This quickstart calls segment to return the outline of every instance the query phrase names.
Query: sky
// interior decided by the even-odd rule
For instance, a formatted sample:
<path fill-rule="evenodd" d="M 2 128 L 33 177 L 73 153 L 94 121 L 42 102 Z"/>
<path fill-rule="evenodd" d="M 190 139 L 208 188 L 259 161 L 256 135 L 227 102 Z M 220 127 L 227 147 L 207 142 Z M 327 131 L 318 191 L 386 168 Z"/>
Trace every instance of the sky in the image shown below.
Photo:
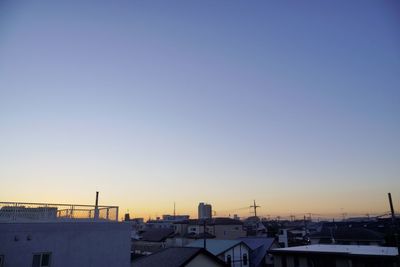
<path fill-rule="evenodd" d="M 396 210 L 400 209 L 400 91 L 400 4 L 395 1 L 118 1 L 23 1 L 3 0 L 0 6 L 0 201 L 94 204 L 95 191 L 100 191 L 100 204 L 120 206 L 120 214 L 130 211 L 131 217 L 154 217 L 173 212 L 174 201 L 177 213 L 196 217 L 198 202 L 210 202 L 217 216 L 233 215 L 251 216 L 248 206 L 256 199 L 260 215 L 295 214 L 383 213 L 388 210 L 387 192 L 392 192 Z"/>

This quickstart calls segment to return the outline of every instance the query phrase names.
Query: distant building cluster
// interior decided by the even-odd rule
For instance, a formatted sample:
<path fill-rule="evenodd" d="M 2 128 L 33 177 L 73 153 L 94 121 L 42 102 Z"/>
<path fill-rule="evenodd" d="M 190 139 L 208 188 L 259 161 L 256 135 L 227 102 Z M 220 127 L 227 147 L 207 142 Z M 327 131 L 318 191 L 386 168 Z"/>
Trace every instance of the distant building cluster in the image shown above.
<path fill-rule="evenodd" d="M 187 266 L 276 267 L 317 267 L 321 266 L 354 267 L 358 266 L 371 267 L 389 266 L 398 267 L 399 254 L 395 237 L 396 229 L 392 227 L 400 222 L 399 218 L 375 217 L 350 218 L 340 221 L 314 221 L 306 217 L 302 220 L 273 220 L 252 216 L 241 219 L 236 215 L 232 217 L 220 217 L 212 216 L 212 205 L 201 202 L 198 206 L 198 218 L 192 220 L 189 215 L 167 214 L 154 219 L 132 218 L 126 213 L 122 221 L 118 221 L 118 207 L 96 205 L 62 205 L 56 204 L 2 203 L 0 207 L 0 267 L 8 267 L 31 266 L 35 267 L 66 266 L 110 266 L 133 267 L 158 266 L 162 267 Z M 253 207 L 259 207 L 254 203 Z"/>

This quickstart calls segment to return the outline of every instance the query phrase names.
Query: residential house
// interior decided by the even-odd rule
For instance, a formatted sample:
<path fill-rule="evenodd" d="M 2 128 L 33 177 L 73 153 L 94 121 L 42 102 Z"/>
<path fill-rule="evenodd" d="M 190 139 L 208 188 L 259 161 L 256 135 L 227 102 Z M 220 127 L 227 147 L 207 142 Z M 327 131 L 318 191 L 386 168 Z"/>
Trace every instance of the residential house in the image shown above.
<path fill-rule="evenodd" d="M 130 226 L 118 221 L 118 207 L 112 206 L 66 205 L 43 203 L 0 203 L 5 208 L 0 210 L 0 267 L 23 267 L 27 266 L 38 267 L 45 267 L 55 266 L 59 267 L 76 266 L 93 266 L 100 267 L 117 266 L 126 267 L 130 266 Z"/>
<path fill-rule="evenodd" d="M 260 267 L 273 266 L 274 263 L 272 253 L 271 255 L 269 251 L 272 249 L 279 248 L 279 245 L 275 238 L 257 237 L 244 237 L 237 239 L 244 242 L 250 249 L 250 267 Z"/>
<path fill-rule="evenodd" d="M 249 257 L 251 249 L 242 241 L 240 240 L 229 240 L 211 239 L 207 239 L 205 249 L 225 262 L 230 266 L 235 267 L 246 267 L 250 266 L 250 259 Z M 197 240 L 186 246 L 191 247 L 204 248 L 204 240 Z"/>
<path fill-rule="evenodd" d="M 278 233 L 278 241 L 281 247 L 287 247 L 303 245 L 307 245 L 310 243 L 308 235 L 308 231 L 303 228 L 299 227 L 295 228 L 287 229 L 280 229 Z"/>
<path fill-rule="evenodd" d="M 146 228 L 174 228 L 174 223 L 177 222 L 188 220 L 189 220 L 189 215 L 163 215 L 161 220 L 160 216 L 155 219 L 157 220 L 148 220 L 146 223 Z"/>
<path fill-rule="evenodd" d="M 153 267 L 155 266 L 160 267 L 205 267 L 203 266 L 212 267 L 223 267 L 227 265 L 224 262 L 206 250 L 201 248 L 181 247 L 174 248 L 167 248 L 155 253 L 148 256 L 145 256 L 133 261 L 131 267 Z"/>
<path fill-rule="evenodd" d="M 168 243 L 168 239 L 174 236 L 175 234 L 173 229 L 165 228 L 151 228 L 139 233 L 139 239 L 135 240 L 132 240 L 132 250 L 133 254 L 149 255 L 150 254 L 158 251 L 170 246 Z"/>
<path fill-rule="evenodd" d="M 247 236 L 267 236 L 267 229 L 264 225 L 261 220 L 258 216 L 252 216 L 247 218 L 242 222 L 244 223 L 244 227 L 247 233 Z"/>
<path fill-rule="evenodd" d="M 233 240 L 242 237 L 246 237 L 246 232 L 243 228 L 243 224 L 241 221 L 228 218 L 219 217 L 205 220 L 188 220 L 174 223 L 174 228 L 177 235 L 176 237 L 182 245 L 186 245 L 192 241 L 204 237 L 204 229 L 206 229 L 207 238 L 225 239 L 229 239 Z"/>

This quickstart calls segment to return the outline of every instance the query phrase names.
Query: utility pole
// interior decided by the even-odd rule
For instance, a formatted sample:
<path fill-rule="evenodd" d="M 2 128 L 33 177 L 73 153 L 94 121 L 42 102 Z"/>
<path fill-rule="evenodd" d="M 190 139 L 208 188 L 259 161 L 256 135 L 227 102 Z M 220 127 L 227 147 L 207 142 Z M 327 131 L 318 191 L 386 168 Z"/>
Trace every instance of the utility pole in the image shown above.
<path fill-rule="evenodd" d="M 176 218 L 176 210 L 175 203 L 174 201 L 174 206 L 173 215 L 174 221 Z"/>
<path fill-rule="evenodd" d="M 254 208 L 254 214 L 256 218 L 257 216 L 257 208 L 260 208 L 261 206 L 256 205 L 256 203 L 254 199 L 253 204 L 254 205 L 250 206 L 250 208 Z"/>

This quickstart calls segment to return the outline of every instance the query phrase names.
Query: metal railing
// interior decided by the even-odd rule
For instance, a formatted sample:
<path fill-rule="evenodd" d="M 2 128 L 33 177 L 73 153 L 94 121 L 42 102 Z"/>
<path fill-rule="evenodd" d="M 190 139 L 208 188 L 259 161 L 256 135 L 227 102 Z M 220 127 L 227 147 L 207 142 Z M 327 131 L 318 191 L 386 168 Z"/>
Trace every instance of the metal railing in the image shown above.
<path fill-rule="evenodd" d="M 96 211 L 96 205 L 61 204 L 45 203 L 32 203 L 10 202 L 0 202 L 0 222 L 25 221 L 60 221 L 83 220 L 101 220 L 118 221 L 118 206 L 98 206 Z"/>

